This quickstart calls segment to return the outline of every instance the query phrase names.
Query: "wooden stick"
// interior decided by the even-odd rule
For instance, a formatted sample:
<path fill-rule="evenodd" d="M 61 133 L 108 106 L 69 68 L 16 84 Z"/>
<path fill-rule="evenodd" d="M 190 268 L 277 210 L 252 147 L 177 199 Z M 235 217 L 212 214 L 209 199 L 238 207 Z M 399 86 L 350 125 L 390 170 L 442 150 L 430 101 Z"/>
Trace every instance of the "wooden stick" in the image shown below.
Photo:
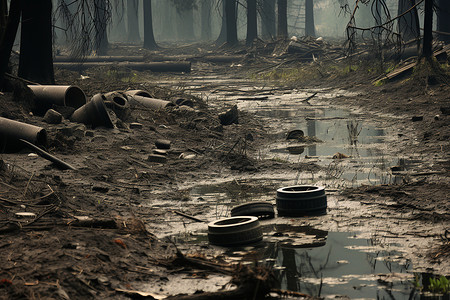
<path fill-rule="evenodd" d="M 185 214 L 179 211 L 173 211 L 175 214 L 191 219 L 197 222 L 207 222 L 207 221 L 197 218 L 196 217 Z"/>

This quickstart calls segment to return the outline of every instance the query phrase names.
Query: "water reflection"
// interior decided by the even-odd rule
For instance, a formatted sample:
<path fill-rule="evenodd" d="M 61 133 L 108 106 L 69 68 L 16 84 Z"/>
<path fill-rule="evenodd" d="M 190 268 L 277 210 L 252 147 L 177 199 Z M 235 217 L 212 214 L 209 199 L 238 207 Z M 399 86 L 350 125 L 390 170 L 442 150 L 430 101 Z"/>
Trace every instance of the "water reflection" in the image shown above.
<path fill-rule="evenodd" d="M 243 260 L 254 261 L 258 259 L 275 270 L 278 281 L 277 288 L 304 293 L 315 296 L 319 295 L 319 290 L 322 295 L 346 295 L 352 298 L 368 298 L 387 297 L 391 299 L 406 299 L 411 292 L 412 287 L 409 281 L 413 275 L 407 271 L 411 270 L 411 264 L 398 252 L 391 249 L 389 245 L 382 245 L 375 239 L 370 240 L 356 238 L 354 233 L 343 233 L 322 231 L 306 226 L 272 225 L 265 227 L 265 240 L 248 254 L 243 256 Z M 231 249 L 226 253 L 231 256 L 242 253 L 242 249 Z"/>
<path fill-rule="evenodd" d="M 264 264 L 274 270 L 278 283 L 276 288 L 304 293 L 314 296 L 320 295 L 329 297 L 333 295 L 345 295 L 351 298 L 378 299 L 406 299 L 415 293 L 411 282 L 414 278 L 409 260 L 404 257 L 395 244 L 386 244 L 380 236 L 369 239 L 358 238 L 357 233 L 328 232 L 307 226 L 293 226 L 285 224 L 271 224 L 263 226 L 264 234 L 264 240 L 259 243 L 245 247 L 231 248 L 226 249 L 225 255 L 232 261 L 240 260 L 255 263 Z M 179 243 L 188 242 L 199 245 L 207 245 L 207 238 L 206 233 L 179 236 L 173 239 Z"/>

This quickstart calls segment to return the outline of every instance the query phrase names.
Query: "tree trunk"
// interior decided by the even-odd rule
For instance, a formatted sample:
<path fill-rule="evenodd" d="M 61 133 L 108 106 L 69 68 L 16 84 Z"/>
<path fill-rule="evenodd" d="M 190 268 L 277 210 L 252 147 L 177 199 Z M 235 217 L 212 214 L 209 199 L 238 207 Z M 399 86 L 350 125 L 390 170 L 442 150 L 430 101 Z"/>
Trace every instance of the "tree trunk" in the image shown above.
<path fill-rule="evenodd" d="M 143 48 L 153 50 L 158 48 L 154 36 L 153 26 L 152 7 L 152 0 L 143 0 L 144 18 L 144 43 Z"/>
<path fill-rule="evenodd" d="M 420 38 L 420 33 L 418 13 L 416 8 L 413 8 L 410 12 L 406 14 L 398 20 L 398 27 L 403 41 L 407 41 Z M 399 0 L 398 5 L 398 15 L 401 15 L 415 5 L 415 0 Z"/>
<path fill-rule="evenodd" d="M 8 69 L 8 65 L 11 52 L 17 32 L 20 20 L 20 16 L 21 6 L 20 0 L 11 0 L 9 13 L 6 24 L 5 31 L 0 43 L 0 90 L 3 90 L 3 78 L 5 73 Z"/>
<path fill-rule="evenodd" d="M 222 16 L 221 21 L 222 19 L 221 30 L 219 36 L 216 41 L 216 44 L 221 44 L 225 43 L 227 39 L 226 20 L 226 0 L 221 0 L 222 2 Z"/>
<path fill-rule="evenodd" d="M 1 40 L 6 27 L 7 17 L 8 12 L 7 11 L 7 0 L 0 0 L 0 42 Z"/>
<path fill-rule="evenodd" d="M 201 39 L 207 41 L 211 39 L 211 15 L 212 1 L 210 0 L 203 0 L 201 3 Z"/>
<path fill-rule="evenodd" d="M 277 1 L 278 7 L 278 20 L 277 37 L 282 39 L 286 39 L 288 35 L 287 14 L 287 0 L 279 0 Z"/>
<path fill-rule="evenodd" d="M 250 46 L 257 37 L 257 1 L 255 0 L 247 0 L 247 29 L 246 44 Z"/>
<path fill-rule="evenodd" d="M 438 34 L 438 38 L 446 43 L 450 43 L 450 1 L 448 0 L 439 0 L 438 2 L 437 19 L 437 31 L 442 32 L 441 34 Z M 442 33 L 446 33 L 447 34 L 442 34 Z"/>
<path fill-rule="evenodd" d="M 127 12 L 128 38 L 128 42 L 133 43 L 139 43 L 141 40 L 139 33 L 138 12 L 138 0 L 127 0 Z"/>
<path fill-rule="evenodd" d="M 179 31 L 178 38 L 181 40 L 188 40 L 190 41 L 195 39 L 194 29 L 193 26 L 194 22 L 193 15 L 193 8 L 191 7 L 189 8 L 184 10 L 178 11 L 179 26 L 178 31 Z"/>
<path fill-rule="evenodd" d="M 97 55 L 106 55 L 108 47 L 107 28 L 107 11 L 106 4 L 105 0 L 94 0 L 94 17 L 95 39 L 95 46 Z"/>
<path fill-rule="evenodd" d="M 427 59 L 431 59 L 432 53 L 432 39 L 433 39 L 432 35 L 433 13 L 433 0 L 425 0 L 425 4 L 424 25 L 423 46 L 422 49 L 422 57 L 423 57 Z"/>
<path fill-rule="evenodd" d="M 110 41 L 121 41 L 119 42 L 127 41 L 127 36 L 125 24 L 125 15 L 124 17 L 125 6 L 123 2 L 121 1 L 115 0 L 112 9 L 112 19 L 111 23 L 109 27 L 109 35 Z"/>
<path fill-rule="evenodd" d="M 315 37 L 316 35 L 315 30 L 314 17 L 313 4 L 313 0 L 305 0 L 305 35 Z"/>
<path fill-rule="evenodd" d="M 160 15 L 161 20 L 159 26 L 160 24 L 161 32 L 161 39 L 176 39 L 176 27 L 173 25 L 177 23 L 172 21 L 177 17 L 173 16 L 176 15 L 176 11 L 174 6 L 172 2 L 170 1 L 165 0 L 161 2 L 160 1 L 162 7 L 162 11 Z"/>
<path fill-rule="evenodd" d="M 54 84 L 54 77 L 52 53 L 52 4 L 51 0 L 21 0 L 22 21 L 21 32 L 20 53 L 18 75 L 23 78 L 42 84 Z"/>
<path fill-rule="evenodd" d="M 271 39 L 275 37 L 276 31 L 276 26 L 275 19 L 276 21 L 275 12 L 275 1 L 277 0 L 262 0 L 261 19 L 261 29 L 262 37 L 265 39 Z"/>
<path fill-rule="evenodd" d="M 225 7 L 226 14 L 225 12 L 226 22 L 226 35 L 227 39 L 226 40 L 227 44 L 232 45 L 230 46 L 235 45 L 238 43 L 237 35 L 237 31 L 236 4 L 236 0 L 224 0 L 226 5 Z"/>

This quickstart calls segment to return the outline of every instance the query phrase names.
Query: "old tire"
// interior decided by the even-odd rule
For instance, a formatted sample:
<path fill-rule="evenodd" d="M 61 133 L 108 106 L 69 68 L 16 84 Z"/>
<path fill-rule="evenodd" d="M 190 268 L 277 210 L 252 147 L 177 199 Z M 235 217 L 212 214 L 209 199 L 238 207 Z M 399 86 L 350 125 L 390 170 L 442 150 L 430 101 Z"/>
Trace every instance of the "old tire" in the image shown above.
<path fill-rule="evenodd" d="M 274 209 L 272 204 L 268 202 L 260 201 L 262 202 L 251 202 L 240 205 L 233 207 L 231 211 L 231 215 L 232 217 L 239 216 L 255 216 L 259 218 L 260 219 L 269 219 L 274 218 L 275 212 L 274 214 Z"/>
<path fill-rule="evenodd" d="M 208 224 L 208 237 L 210 244 L 222 246 L 236 246 L 254 243 L 262 240 L 263 236 L 262 229 L 257 217 L 251 216 L 237 216 L 239 217 L 234 217 L 217 220 Z"/>
<path fill-rule="evenodd" d="M 277 199 L 276 199 L 278 215 L 281 216 L 287 216 L 294 217 L 318 215 L 322 215 L 326 214 L 327 204 L 327 199 L 324 187 L 320 187 L 307 185 L 294 186 L 284 187 L 277 190 Z"/>

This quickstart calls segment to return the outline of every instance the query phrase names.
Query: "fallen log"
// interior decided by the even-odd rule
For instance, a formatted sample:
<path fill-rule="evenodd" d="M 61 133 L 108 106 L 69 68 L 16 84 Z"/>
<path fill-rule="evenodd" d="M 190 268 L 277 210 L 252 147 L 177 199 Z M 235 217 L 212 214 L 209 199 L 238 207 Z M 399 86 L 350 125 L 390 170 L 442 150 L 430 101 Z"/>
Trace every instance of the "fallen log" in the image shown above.
<path fill-rule="evenodd" d="M 175 56 L 149 56 L 147 60 L 155 62 L 170 61 L 201 61 L 215 63 L 230 63 L 239 61 L 245 58 L 243 55 L 212 55 L 196 56 L 180 55 Z"/>
<path fill-rule="evenodd" d="M 87 62 L 83 63 L 75 62 L 55 62 L 54 67 L 58 68 L 71 70 L 75 71 L 79 71 L 90 68 L 109 67 L 120 67 L 127 68 L 139 71 L 166 72 L 184 72 L 189 73 L 191 70 L 191 62 L 150 62 L 146 63 L 142 62 L 121 62 L 117 63 L 109 62 Z"/>
<path fill-rule="evenodd" d="M 378 78 L 371 83 L 373 83 L 382 82 L 380 81 L 387 80 L 392 80 L 392 79 L 402 75 L 405 75 L 413 70 L 413 68 L 417 65 L 417 61 L 416 61 L 396 69 L 380 78 Z M 433 56 L 438 58 L 443 56 L 447 56 L 450 52 L 450 45 L 447 45 L 441 49 L 437 50 L 433 52 Z"/>
<path fill-rule="evenodd" d="M 242 60 L 245 57 L 241 55 L 220 55 L 222 56 L 216 55 L 208 55 L 210 56 L 196 57 L 193 60 L 205 61 L 215 63 L 230 63 Z"/>
<path fill-rule="evenodd" d="M 60 56 L 55 56 L 53 59 L 54 62 L 143 62 L 145 57 L 141 56 L 92 56 L 82 57 Z"/>

